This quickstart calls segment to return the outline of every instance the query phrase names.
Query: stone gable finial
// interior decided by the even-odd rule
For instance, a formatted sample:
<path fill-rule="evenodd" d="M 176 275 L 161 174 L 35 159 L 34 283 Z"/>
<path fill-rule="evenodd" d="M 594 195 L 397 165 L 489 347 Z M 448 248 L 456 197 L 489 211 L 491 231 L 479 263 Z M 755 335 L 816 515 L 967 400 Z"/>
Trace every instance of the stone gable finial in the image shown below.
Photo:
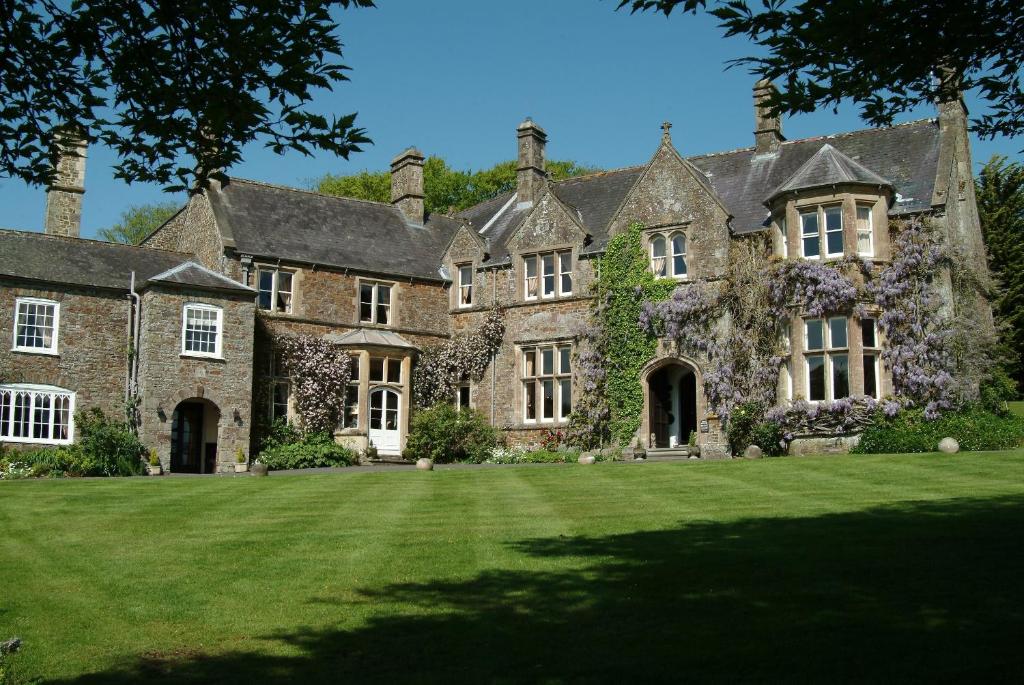
<path fill-rule="evenodd" d="M 671 143 L 671 137 L 670 130 L 672 126 L 671 122 L 666 121 L 661 124 L 662 134 L 662 141 L 666 143 Z"/>

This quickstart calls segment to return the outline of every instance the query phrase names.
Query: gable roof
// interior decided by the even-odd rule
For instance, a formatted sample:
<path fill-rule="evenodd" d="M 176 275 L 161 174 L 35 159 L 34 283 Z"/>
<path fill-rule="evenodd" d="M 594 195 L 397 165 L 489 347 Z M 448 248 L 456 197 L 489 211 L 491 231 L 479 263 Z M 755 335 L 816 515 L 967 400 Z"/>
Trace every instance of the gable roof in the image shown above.
<path fill-rule="evenodd" d="M 0 275 L 40 281 L 129 291 L 131 271 L 136 273 L 136 286 L 139 287 L 149 279 L 190 260 L 191 255 L 159 249 L 139 247 L 107 242 L 24 231 L 0 230 Z"/>
<path fill-rule="evenodd" d="M 211 186 L 208 195 L 222 236 L 230 234 L 237 252 L 287 261 L 440 281 L 438 270 L 444 250 L 461 224 L 459 220 L 437 214 L 431 214 L 423 225 L 411 224 L 399 209 L 388 204 L 339 197 L 241 179 L 233 178 L 218 186 Z"/>
<path fill-rule="evenodd" d="M 188 261 L 148 279 L 148 283 L 159 283 L 205 289 L 235 291 L 243 293 L 256 293 L 256 290 L 209 269 L 193 261 Z"/>
<path fill-rule="evenodd" d="M 776 154 L 756 155 L 753 147 L 683 158 L 699 171 L 732 216 L 730 226 L 734 234 L 744 234 L 764 229 L 769 215 L 763 202 L 796 175 L 826 144 L 833 152 L 828 152 L 826 169 L 835 161 L 842 173 L 858 178 L 870 178 L 869 183 L 892 186 L 896 194 L 890 213 L 896 215 L 923 211 L 930 208 L 938 161 L 939 129 L 935 119 L 927 119 L 886 128 L 868 129 L 836 135 L 784 141 Z M 614 213 L 645 169 L 644 165 L 578 177 L 552 183 L 550 188 L 563 202 L 576 210 L 593 242 L 584 249 L 584 253 L 603 250 L 607 242 L 607 227 Z M 478 232 L 491 222 L 484 236 L 490 240 L 492 263 L 501 263 L 509 258 L 505 244 L 529 211 L 512 206 L 499 216 L 498 212 L 514 194 L 509 192 L 461 212 L 459 216 L 469 221 Z M 813 179 L 815 164 L 808 168 L 806 178 Z"/>
<path fill-rule="evenodd" d="M 826 187 L 842 184 L 863 184 L 881 187 L 892 187 L 892 183 L 845 155 L 827 142 L 789 178 L 766 198 L 766 203 L 788 192 Z"/>

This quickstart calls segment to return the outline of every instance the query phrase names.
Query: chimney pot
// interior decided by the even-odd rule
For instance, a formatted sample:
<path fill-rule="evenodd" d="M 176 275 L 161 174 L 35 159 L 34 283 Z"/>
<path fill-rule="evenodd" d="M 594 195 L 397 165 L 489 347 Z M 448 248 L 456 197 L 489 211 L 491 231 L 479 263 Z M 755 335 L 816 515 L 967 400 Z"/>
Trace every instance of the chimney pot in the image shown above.
<path fill-rule="evenodd" d="M 84 185 L 87 145 L 87 141 L 81 133 L 66 127 L 55 135 L 56 152 L 55 173 L 52 181 L 47 190 L 44 231 L 48 234 L 78 237 L 80 233 L 82 203 L 85 190 Z"/>
<path fill-rule="evenodd" d="M 756 82 L 753 89 L 755 120 L 755 154 L 760 155 L 777 153 L 781 143 L 785 139 L 782 133 L 781 117 L 777 115 L 772 115 L 767 101 L 773 93 L 778 92 L 775 86 L 770 80 L 762 79 Z"/>
<path fill-rule="evenodd" d="M 414 147 L 410 147 L 395 157 L 391 163 L 391 202 L 403 212 L 409 221 L 418 224 L 423 224 L 425 219 L 424 195 L 424 178 L 423 174 L 424 158 L 423 153 Z"/>
<path fill-rule="evenodd" d="M 547 178 L 545 167 L 545 151 L 547 136 L 543 128 L 533 122 L 528 116 L 517 128 L 518 151 L 517 166 L 517 197 L 519 202 L 536 202 L 545 190 Z"/>

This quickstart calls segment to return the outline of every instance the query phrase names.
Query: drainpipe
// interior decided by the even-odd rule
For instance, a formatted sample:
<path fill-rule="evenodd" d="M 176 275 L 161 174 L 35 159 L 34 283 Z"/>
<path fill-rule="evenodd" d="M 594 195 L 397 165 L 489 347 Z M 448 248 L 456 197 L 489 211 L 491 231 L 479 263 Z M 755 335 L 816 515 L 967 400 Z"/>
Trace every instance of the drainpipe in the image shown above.
<path fill-rule="evenodd" d="M 496 359 L 497 353 L 492 354 L 491 366 L 492 370 L 491 399 L 491 411 L 490 424 L 493 428 L 495 424 L 495 397 L 496 375 Z M 497 270 L 492 269 L 492 306 L 497 307 L 496 286 Z"/>
<path fill-rule="evenodd" d="M 139 360 L 139 356 L 141 305 L 141 299 L 135 288 L 135 272 L 132 270 L 130 281 L 130 296 L 132 300 L 132 312 L 130 317 L 130 321 L 133 349 L 133 355 L 129 365 L 129 387 L 127 400 L 131 400 L 131 393 L 137 391 L 137 384 Z"/>

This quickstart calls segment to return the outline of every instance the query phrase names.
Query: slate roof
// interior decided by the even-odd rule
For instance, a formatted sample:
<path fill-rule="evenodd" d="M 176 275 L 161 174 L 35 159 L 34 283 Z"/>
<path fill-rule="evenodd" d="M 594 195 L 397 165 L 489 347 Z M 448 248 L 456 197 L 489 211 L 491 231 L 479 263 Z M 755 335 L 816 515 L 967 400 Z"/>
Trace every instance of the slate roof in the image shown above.
<path fill-rule="evenodd" d="M 148 279 L 148 283 L 158 283 L 215 290 L 237 291 L 243 293 L 256 293 L 255 289 L 242 284 L 192 261 L 188 261 L 162 273 L 156 275 Z"/>
<path fill-rule="evenodd" d="M 938 165 L 939 133 L 936 120 L 928 119 L 890 127 L 782 142 L 777 155 L 755 155 L 754 147 L 685 158 L 702 173 L 732 215 L 730 226 L 736 235 L 764 229 L 768 215 L 764 202 L 796 176 L 795 183 L 808 183 L 834 177 L 848 177 L 893 187 L 898 195 L 890 213 L 896 215 L 929 210 Z M 607 240 L 607 223 L 642 173 L 645 166 L 637 166 L 575 178 L 553 183 L 550 188 L 563 202 L 576 210 L 593 241 L 583 252 L 603 250 Z M 491 261 L 500 263 L 508 259 L 505 243 L 529 212 L 513 203 L 482 235 L 490 242 Z M 459 213 L 478 231 L 490 222 L 513 194 L 507 193 Z"/>
<path fill-rule="evenodd" d="M 353 269 L 384 274 L 442 280 L 438 270 L 444 250 L 461 224 L 459 220 L 437 214 L 429 215 L 424 225 L 411 224 L 399 209 L 388 204 L 339 197 L 241 179 L 233 178 L 218 188 L 211 188 L 208 195 L 217 221 L 226 235 L 230 235 L 238 252 L 287 261 Z"/>
<path fill-rule="evenodd" d="M 384 330 L 360 328 L 344 334 L 328 334 L 324 338 L 333 343 L 341 345 L 351 345 L 360 347 L 375 346 L 418 349 L 398 334 L 393 332 Z"/>
<path fill-rule="evenodd" d="M 785 193 L 797 191 L 828 187 L 840 184 L 863 184 L 880 187 L 892 187 L 891 183 L 826 143 L 788 179 L 771 193 L 765 201 L 768 202 Z"/>
<path fill-rule="evenodd" d="M 46 282 L 61 283 L 92 287 L 112 288 L 128 291 L 131 271 L 136 271 L 136 287 L 141 287 L 149 279 L 190 260 L 191 255 L 158 249 L 138 247 L 100 241 L 58 236 L 26 231 L 0 230 L 0 275 Z"/>

